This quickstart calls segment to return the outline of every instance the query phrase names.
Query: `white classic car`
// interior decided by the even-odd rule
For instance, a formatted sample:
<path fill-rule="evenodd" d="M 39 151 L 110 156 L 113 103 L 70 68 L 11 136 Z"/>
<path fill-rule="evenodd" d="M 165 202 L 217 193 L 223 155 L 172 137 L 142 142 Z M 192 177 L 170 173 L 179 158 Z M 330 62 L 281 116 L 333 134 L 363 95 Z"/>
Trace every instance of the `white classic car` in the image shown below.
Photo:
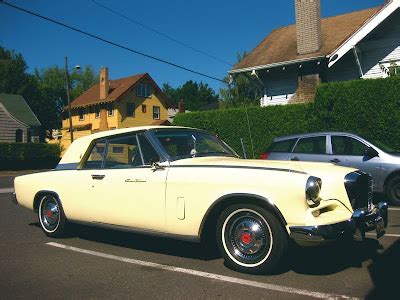
<path fill-rule="evenodd" d="M 387 223 L 387 204 L 382 202 L 376 205 L 372 204 L 372 181 L 369 175 L 353 169 L 320 163 L 253 160 L 241 159 L 230 147 L 217 137 L 201 130 L 179 127 L 157 127 L 130 128 L 97 133 L 74 141 L 54 171 L 15 177 L 14 202 L 37 212 L 43 232 L 50 237 L 61 237 L 70 222 L 74 222 L 168 236 L 179 239 L 216 242 L 227 264 L 235 270 L 251 273 L 270 272 L 275 268 L 286 251 L 291 238 L 299 244 L 313 245 L 349 237 L 363 239 L 366 231 L 376 230 L 378 238 L 384 234 Z"/>

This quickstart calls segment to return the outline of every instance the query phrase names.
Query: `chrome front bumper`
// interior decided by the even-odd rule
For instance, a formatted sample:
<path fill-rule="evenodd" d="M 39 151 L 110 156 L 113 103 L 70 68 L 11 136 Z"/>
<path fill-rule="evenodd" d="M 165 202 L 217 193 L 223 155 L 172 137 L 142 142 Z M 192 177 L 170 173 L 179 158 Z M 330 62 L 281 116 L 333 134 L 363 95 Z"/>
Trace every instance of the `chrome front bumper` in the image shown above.
<path fill-rule="evenodd" d="M 383 236 L 388 223 L 388 204 L 385 202 L 381 202 L 369 209 L 358 209 L 354 211 L 351 219 L 346 221 L 328 225 L 312 226 L 293 226 L 289 227 L 290 231 L 290 237 L 298 242 L 309 242 L 320 243 L 338 240 L 347 237 L 351 237 L 356 240 L 361 240 L 365 239 L 365 233 L 375 229 L 377 234 L 377 238 Z"/>

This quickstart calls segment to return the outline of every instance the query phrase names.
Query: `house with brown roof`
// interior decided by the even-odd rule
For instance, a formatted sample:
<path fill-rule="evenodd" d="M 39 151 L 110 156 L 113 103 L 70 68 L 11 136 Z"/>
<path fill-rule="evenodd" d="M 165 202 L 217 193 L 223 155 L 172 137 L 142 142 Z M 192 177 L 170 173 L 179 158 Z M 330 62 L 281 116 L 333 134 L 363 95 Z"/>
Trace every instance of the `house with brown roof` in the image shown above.
<path fill-rule="evenodd" d="M 162 91 L 148 73 L 139 74 L 114 80 L 110 80 L 108 76 L 108 68 L 101 68 L 99 82 L 71 102 L 71 116 L 73 132 L 73 139 L 100 131 L 146 125 L 169 125 L 167 111 L 167 98 Z M 66 107 L 64 113 L 62 124 L 62 143 L 65 148 L 70 144 L 70 129 L 68 107 Z"/>
<path fill-rule="evenodd" d="M 387 1 L 381 6 L 327 18 L 320 19 L 320 0 L 295 0 L 296 24 L 276 29 L 272 32 L 229 72 L 233 79 L 239 74 L 248 76 L 262 95 L 261 106 L 312 101 L 315 95 L 316 86 L 321 82 L 341 81 L 346 80 L 380 78 L 389 76 L 389 68 L 393 65 L 400 65 L 400 0 Z"/>

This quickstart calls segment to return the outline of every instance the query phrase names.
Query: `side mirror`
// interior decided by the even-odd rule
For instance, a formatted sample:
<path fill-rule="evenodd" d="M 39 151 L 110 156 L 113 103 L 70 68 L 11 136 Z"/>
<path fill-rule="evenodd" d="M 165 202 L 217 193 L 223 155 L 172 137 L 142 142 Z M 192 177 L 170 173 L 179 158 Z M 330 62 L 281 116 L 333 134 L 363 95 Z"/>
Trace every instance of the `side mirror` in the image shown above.
<path fill-rule="evenodd" d="M 365 156 L 366 156 L 370 158 L 377 157 L 379 156 L 379 154 L 374 148 L 370 147 L 369 147 L 365 150 L 365 154 L 364 152 Z"/>

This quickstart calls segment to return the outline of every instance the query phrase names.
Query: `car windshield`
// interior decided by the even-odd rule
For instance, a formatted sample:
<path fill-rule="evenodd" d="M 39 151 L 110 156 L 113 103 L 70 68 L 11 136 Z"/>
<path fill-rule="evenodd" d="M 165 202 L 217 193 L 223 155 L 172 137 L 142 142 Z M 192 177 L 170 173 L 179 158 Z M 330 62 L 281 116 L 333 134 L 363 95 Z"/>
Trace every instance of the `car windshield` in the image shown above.
<path fill-rule="evenodd" d="M 192 157 L 217 156 L 239 157 L 230 147 L 217 137 L 202 131 L 190 130 L 167 130 L 161 130 L 154 132 L 155 136 L 168 154 L 172 160 L 174 160 Z"/>
<path fill-rule="evenodd" d="M 384 143 L 377 140 L 364 138 L 365 139 L 371 143 L 371 144 L 376 146 L 385 152 L 393 154 L 396 153 L 400 153 L 400 150 L 393 148 L 385 144 Z"/>

